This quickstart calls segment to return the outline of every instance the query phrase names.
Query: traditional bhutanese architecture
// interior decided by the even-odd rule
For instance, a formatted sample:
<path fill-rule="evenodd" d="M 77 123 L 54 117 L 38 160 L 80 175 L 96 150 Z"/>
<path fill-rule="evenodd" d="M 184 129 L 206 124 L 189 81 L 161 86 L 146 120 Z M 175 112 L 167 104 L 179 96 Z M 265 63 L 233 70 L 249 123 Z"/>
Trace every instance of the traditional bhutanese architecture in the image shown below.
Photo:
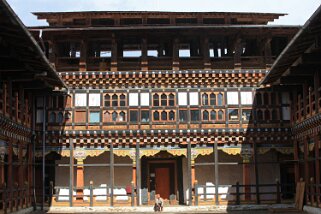
<path fill-rule="evenodd" d="M 320 142 L 321 124 L 321 99 L 320 92 L 321 94 L 320 83 L 321 77 L 320 73 L 321 69 L 321 7 L 319 7 L 281 54 L 275 62 L 269 74 L 265 78 L 262 83 L 266 85 L 271 85 L 271 87 L 278 87 L 281 91 L 290 92 L 291 98 L 291 118 L 292 134 L 294 153 L 295 181 L 298 182 L 301 178 L 306 182 L 306 203 L 311 206 L 316 207 L 320 207 L 320 152 L 321 146 Z"/>
<path fill-rule="evenodd" d="M 319 172 L 313 171 L 309 164 L 319 163 L 319 159 L 310 162 L 309 154 L 317 150 L 317 137 L 305 138 L 317 132 L 317 125 L 318 99 L 319 77 L 314 79 L 317 57 L 311 48 L 314 41 L 310 34 L 319 31 L 309 21 L 301 31 L 299 26 L 280 26 L 267 24 L 286 14 L 256 13 L 186 12 L 113 12 L 109 11 L 34 13 L 40 19 L 46 20 L 50 26 L 28 28 L 32 38 L 4 2 L 0 8 L 10 12 L 12 18 L 1 19 L 1 28 L 8 30 L 0 32 L 0 45 L 8 38 L 10 45 L 2 49 L 1 63 L 7 64 L 8 50 L 14 50 L 12 56 L 25 66 L 0 69 L 1 80 L 0 117 L 11 122 L 1 123 L 1 127 L 9 127 L 8 137 L 0 132 L 4 160 L 1 166 L 2 183 L 6 182 L 9 188 L 3 188 L 12 195 L 6 206 L 16 207 L 14 181 L 24 184 L 23 176 L 14 172 L 26 173 L 23 162 L 28 161 L 30 191 L 35 192 L 34 202 L 56 206 L 136 206 L 153 204 L 155 194 L 159 193 L 169 205 L 184 204 L 189 205 L 293 202 L 295 182 L 302 176 L 306 180 L 315 177 L 313 182 L 320 183 Z M 10 129 L 12 124 L 19 123 L 19 118 L 29 114 L 29 123 L 18 126 L 27 129 L 24 141 L 11 139 L 21 132 Z M 318 203 L 317 189 L 314 185 L 307 193 L 309 203 Z M 292 83 L 301 82 L 303 87 L 283 86 Z M 11 31 L 8 23 L 13 20 L 18 22 Z M 20 104 L 29 92 L 28 104 Z M 47 85 L 46 89 L 34 90 L 39 85 Z M 33 43 L 35 38 L 38 42 L 43 52 Z M 20 36 L 32 44 L 25 44 Z M 29 105 L 28 111 L 20 110 Z M 25 93 L 20 95 L 19 86 Z M 14 62 L 12 66 L 21 65 Z"/>
<path fill-rule="evenodd" d="M 31 206 L 32 202 L 35 177 L 34 176 L 34 164 L 35 138 L 33 116 L 33 100 L 37 94 L 50 93 L 55 87 L 62 88 L 67 87 L 50 64 L 35 40 L 5 1 L 0 0 L 0 5 L 0 186 L 0 212 L 10 212 Z"/>

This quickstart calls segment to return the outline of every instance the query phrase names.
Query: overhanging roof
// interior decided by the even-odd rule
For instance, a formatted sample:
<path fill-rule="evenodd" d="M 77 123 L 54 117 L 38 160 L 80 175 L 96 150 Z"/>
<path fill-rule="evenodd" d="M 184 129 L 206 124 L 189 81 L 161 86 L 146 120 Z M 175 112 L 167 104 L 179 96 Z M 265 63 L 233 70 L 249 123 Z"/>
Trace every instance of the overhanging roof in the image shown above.
<path fill-rule="evenodd" d="M 307 21 L 304 25 L 289 43 L 276 60 L 267 76 L 262 80 L 261 84 L 272 84 L 278 81 L 285 72 L 293 65 L 300 60 L 301 56 L 311 48 L 315 43 L 317 39 L 321 39 L 321 5 Z"/>
<path fill-rule="evenodd" d="M 9 78 L 13 80 L 18 78 L 22 81 L 28 81 L 29 77 L 31 81 L 43 81 L 47 86 L 54 87 L 61 87 L 68 88 L 51 65 L 41 49 L 35 40 L 5 0 L 0 0 L 0 74 L 2 78 Z"/>

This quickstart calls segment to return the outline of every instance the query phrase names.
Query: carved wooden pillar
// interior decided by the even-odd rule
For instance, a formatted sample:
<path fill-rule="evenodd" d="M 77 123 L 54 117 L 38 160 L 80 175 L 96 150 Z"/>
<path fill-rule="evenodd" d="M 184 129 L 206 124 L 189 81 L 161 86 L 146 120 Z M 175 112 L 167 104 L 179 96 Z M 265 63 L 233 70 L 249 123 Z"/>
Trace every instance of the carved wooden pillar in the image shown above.
<path fill-rule="evenodd" d="M 173 42 L 173 51 L 172 66 L 172 70 L 179 70 L 180 63 L 179 60 L 179 39 L 177 38 L 175 38 Z"/>
<path fill-rule="evenodd" d="M 251 199 L 251 189 L 250 184 L 251 186 L 250 171 L 250 155 L 244 154 L 246 155 L 242 155 L 243 161 L 243 185 L 245 185 L 244 187 L 245 199 L 246 201 L 250 201 Z"/>
<path fill-rule="evenodd" d="M 299 162 L 299 146 L 297 141 L 295 141 L 294 144 L 294 159 L 295 163 L 294 163 L 295 179 L 295 183 L 296 183 L 300 181 L 300 177 Z"/>
<path fill-rule="evenodd" d="M 320 86 L 320 79 L 319 72 L 315 72 L 314 75 L 314 88 L 315 104 L 315 113 L 318 113 L 319 111 L 319 92 L 318 90 Z"/>
<path fill-rule="evenodd" d="M 209 40 L 207 36 L 203 38 L 202 39 L 201 43 L 202 45 L 203 61 L 204 65 L 204 69 L 211 69 L 211 64 L 209 50 Z"/>
<path fill-rule="evenodd" d="M 320 146 L 320 136 L 321 135 L 317 134 L 314 139 L 315 149 L 315 179 L 315 183 L 316 185 L 320 185 L 320 159 L 319 161 L 320 154 L 320 150 L 319 152 Z M 316 192 L 317 194 L 316 198 L 317 204 L 320 204 L 320 188 L 316 188 Z"/>
<path fill-rule="evenodd" d="M 79 158 L 75 159 L 77 160 L 76 179 L 76 185 L 77 189 L 76 194 L 76 200 L 83 200 L 83 196 L 84 178 L 84 165 L 83 167 L 84 162 L 84 158 Z"/>
<path fill-rule="evenodd" d="M 265 60 L 266 68 L 271 68 L 273 62 L 272 61 L 272 57 L 271 44 L 272 38 L 270 37 L 268 38 L 267 38 L 264 44 L 264 52 Z"/>
<path fill-rule="evenodd" d="M 112 52 L 111 55 L 111 71 L 117 71 L 118 57 L 118 45 L 114 34 L 112 35 L 111 52 Z"/>
<path fill-rule="evenodd" d="M 143 38 L 141 42 L 142 57 L 141 58 L 141 71 L 148 71 L 148 61 L 147 50 L 148 52 L 147 48 L 148 50 L 147 43 L 147 39 L 145 38 Z"/>
<path fill-rule="evenodd" d="M 234 69 L 241 69 L 241 62 L 242 46 L 242 39 L 239 37 L 237 37 L 235 42 L 234 49 L 235 50 L 234 57 Z"/>
<path fill-rule="evenodd" d="M 86 71 L 87 69 L 87 53 L 88 45 L 87 40 L 82 40 L 81 43 L 81 53 L 79 65 L 79 70 L 82 71 Z"/>

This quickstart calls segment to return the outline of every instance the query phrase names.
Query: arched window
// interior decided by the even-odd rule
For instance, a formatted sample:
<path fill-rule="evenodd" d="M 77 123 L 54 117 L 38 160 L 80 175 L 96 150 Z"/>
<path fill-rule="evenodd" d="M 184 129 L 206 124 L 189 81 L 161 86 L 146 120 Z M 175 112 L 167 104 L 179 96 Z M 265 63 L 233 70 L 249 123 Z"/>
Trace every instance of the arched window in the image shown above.
<path fill-rule="evenodd" d="M 257 93 L 256 96 L 256 101 L 257 105 L 262 105 L 262 97 L 260 93 Z"/>
<path fill-rule="evenodd" d="M 274 110 L 272 110 L 272 120 L 278 120 L 277 112 L 274 108 Z"/>
<path fill-rule="evenodd" d="M 120 122 L 125 121 L 126 121 L 125 116 L 126 115 L 125 112 L 123 112 L 123 111 L 119 113 L 119 121 L 122 121 Z"/>
<path fill-rule="evenodd" d="M 212 110 L 210 114 L 210 119 L 212 120 L 216 120 L 216 111 Z"/>
<path fill-rule="evenodd" d="M 257 119 L 258 121 L 262 121 L 263 119 L 263 115 L 262 110 L 258 110 L 257 113 Z"/>
<path fill-rule="evenodd" d="M 54 123 L 56 120 L 56 114 L 53 112 L 51 112 L 49 116 L 49 123 Z"/>
<path fill-rule="evenodd" d="M 208 94 L 203 94 L 202 97 L 202 105 L 206 106 L 209 105 Z"/>
<path fill-rule="evenodd" d="M 110 107 L 110 95 L 106 94 L 104 97 L 104 102 L 106 107 Z"/>
<path fill-rule="evenodd" d="M 126 106 L 126 96 L 123 94 L 121 94 L 120 97 L 120 106 Z"/>
<path fill-rule="evenodd" d="M 61 112 L 60 111 L 57 115 L 57 121 L 58 123 L 62 123 L 63 121 L 63 113 Z"/>
<path fill-rule="evenodd" d="M 209 114 L 207 110 L 203 111 L 203 119 L 204 121 L 208 121 L 209 119 Z"/>
<path fill-rule="evenodd" d="M 118 113 L 114 111 L 112 114 L 112 121 L 117 121 Z"/>
<path fill-rule="evenodd" d="M 158 94 L 154 94 L 153 97 L 153 105 L 155 106 L 159 106 L 159 95 Z"/>
<path fill-rule="evenodd" d="M 175 115 L 174 111 L 170 111 L 169 114 L 169 120 L 174 121 L 175 119 Z"/>
<path fill-rule="evenodd" d="M 216 105 L 216 95 L 213 93 L 211 93 L 210 96 L 210 105 Z"/>
<path fill-rule="evenodd" d="M 218 120 L 223 120 L 224 116 L 223 114 L 224 114 L 222 110 L 219 110 L 218 113 Z"/>
<path fill-rule="evenodd" d="M 115 93 L 112 97 L 112 105 L 113 107 L 118 106 L 118 97 Z"/>
<path fill-rule="evenodd" d="M 264 104 L 267 105 L 269 104 L 269 98 L 268 93 L 264 93 L 263 96 L 264 100 Z"/>
<path fill-rule="evenodd" d="M 166 94 L 162 94 L 161 97 L 161 106 L 167 106 L 167 95 Z"/>
<path fill-rule="evenodd" d="M 169 96 L 169 106 L 174 106 L 175 104 L 175 98 L 174 94 L 171 93 Z"/>
<path fill-rule="evenodd" d="M 218 103 L 218 104 L 216 105 L 221 106 L 223 105 L 223 95 L 224 94 L 220 93 L 218 95 L 218 101 L 217 99 Z"/>
<path fill-rule="evenodd" d="M 159 121 L 159 112 L 157 111 L 156 110 L 153 114 L 153 118 L 155 121 Z"/>
<path fill-rule="evenodd" d="M 270 120 L 270 111 L 269 110 L 265 110 L 265 120 Z"/>
<path fill-rule="evenodd" d="M 162 111 L 161 116 L 161 120 L 166 121 L 167 119 L 167 112 L 166 111 Z"/>

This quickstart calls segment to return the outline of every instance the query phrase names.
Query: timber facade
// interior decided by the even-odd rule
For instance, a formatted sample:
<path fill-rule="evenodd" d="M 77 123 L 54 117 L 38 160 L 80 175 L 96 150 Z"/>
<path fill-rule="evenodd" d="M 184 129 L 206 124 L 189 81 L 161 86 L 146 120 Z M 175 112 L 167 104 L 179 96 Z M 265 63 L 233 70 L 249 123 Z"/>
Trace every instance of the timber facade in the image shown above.
<path fill-rule="evenodd" d="M 318 88 L 310 89 L 308 84 L 304 86 L 306 90 L 298 90 L 278 84 L 265 84 L 276 72 L 277 64 L 283 56 L 284 49 L 299 30 L 299 26 L 279 26 L 267 24 L 285 14 L 252 13 L 124 12 L 95 12 L 76 12 L 34 13 L 39 19 L 46 19 L 50 26 L 28 28 L 30 33 L 42 49 L 47 64 L 52 70 L 53 77 L 47 78 L 43 74 L 33 75 L 30 83 L 14 86 L 12 82 L 19 82 L 19 72 L 2 71 L 0 110 L 3 127 L 9 127 L 8 131 L 0 134 L 4 152 L 1 173 L 4 186 L 3 193 L 12 195 L 3 202 L 2 209 L 11 211 L 22 202 L 15 202 L 15 188 L 12 182 L 16 179 L 20 187 L 25 182 L 28 187 L 28 195 L 35 193 L 34 203 L 48 203 L 52 206 L 136 206 L 153 204 L 155 194 L 159 193 L 169 205 L 184 204 L 189 205 L 259 203 L 284 203 L 293 201 L 296 182 L 302 177 L 306 180 L 317 175 L 319 171 L 308 170 L 309 174 L 305 171 L 308 166 L 307 151 L 316 151 L 319 147 L 298 139 L 295 147 L 292 140 L 301 138 L 297 131 L 298 127 L 317 116 L 320 101 L 316 95 Z M 19 130 L 11 129 L 8 120 L 28 130 L 24 139 L 11 139 Z M 47 88 L 35 91 L 27 88 L 35 81 L 45 81 Z M 320 196 L 314 194 L 307 190 L 309 204 L 318 201 Z M 320 177 L 314 178 L 314 193 L 320 191 Z M 305 145 L 303 152 L 306 162 L 298 162 L 301 145 Z M 24 91 L 31 90 L 27 101 L 15 86 Z M 27 172 L 29 178 L 26 183 L 21 175 Z M 315 84 L 319 84 L 320 78 L 312 78 Z M 22 162 L 28 162 L 28 167 L 24 168 Z M 27 61 L 33 65 L 39 62 Z M 300 104 L 294 105 L 294 99 Z"/>

